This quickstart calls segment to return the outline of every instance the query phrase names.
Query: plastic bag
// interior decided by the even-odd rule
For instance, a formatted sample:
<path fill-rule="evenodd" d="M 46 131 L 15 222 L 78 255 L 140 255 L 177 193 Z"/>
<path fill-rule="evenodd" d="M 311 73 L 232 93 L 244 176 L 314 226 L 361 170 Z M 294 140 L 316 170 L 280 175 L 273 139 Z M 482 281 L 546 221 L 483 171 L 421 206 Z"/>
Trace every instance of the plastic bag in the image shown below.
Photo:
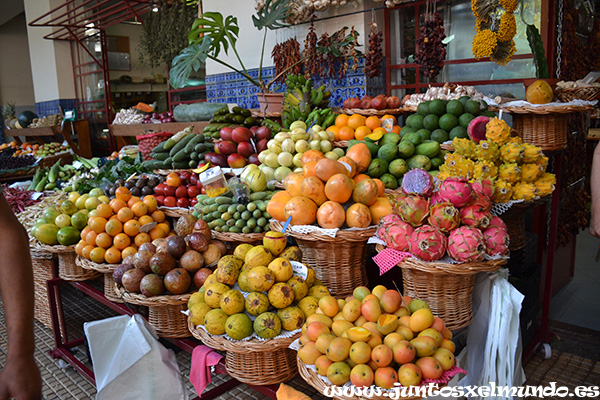
<path fill-rule="evenodd" d="M 130 316 L 124 315 L 84 324 L 84 330 L 89 344 L 96 382 L 97 392 L 96 400 L 140 400 L 188 400 L 188 395 L 173 351 L 167 349 L 158 342 L 156 334 L 151 326 L 139 315 Z"/>

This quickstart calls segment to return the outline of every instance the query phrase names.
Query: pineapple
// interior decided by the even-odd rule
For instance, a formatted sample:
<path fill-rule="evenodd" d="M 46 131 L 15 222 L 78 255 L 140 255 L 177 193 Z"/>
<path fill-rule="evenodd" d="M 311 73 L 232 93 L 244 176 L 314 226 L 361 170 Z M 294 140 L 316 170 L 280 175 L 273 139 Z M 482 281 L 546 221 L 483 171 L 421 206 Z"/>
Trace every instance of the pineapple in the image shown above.
<path fill-rule="evenodd" d="M 497 180 L 495 183 L 493 198 L 493 201 L 497 203 L 503 203 L 507 202 L 511 199 L 512 195 L 512 184 L 506 181 L 502 180 Z"/>
<path fill-rule="evenodd" d="M 446 154 L 445 160 L 445 164 L 440 167 L 440 172 L 447 172 L 451 176 L 460 176 L 468 178 L 466 179 L 471 179 L 473 174 L 474 166 L 474 162 L 456 153 Z"/>
<path fill-rule="evenodd" d="M 489 179 L 493 180 L 497 176 L 498 172 L 498 168 L 493 162 L 487 161 L 479 161 L 474 164 L 473 179 L 476 180 Z"/>
<path fill-rule="evenodd" d="M 538 190 L 536 186 L 532 183 L 524 182 L 519 182 L 514 185 L 513 190 L 512 198 L 515 200 L 521 200 L 530 201 L 534 199 L 538 194 Z"/>
<path fill-rule="evenodd" d="M 478 161 L 486 161 L 492 163 L 496 162 L 499 157 L 499 148 L 497 144 L 493 142 L 486 140 L 482 140 L 476 145 L 475 152 Z"/>
<path fill-rule="evenodd" d="M 4 117 L 4 123 L 7 128 L 9 128 L 11 120 L 15 119 L 15 103 L 5 103 L 1 108 L 1 115 L 3 119 Z"/>
<path fill-rule="evenodd" d="M 554 191 L 555 187 L 555 185 L 553 181 L 540 178 L 533 183 L 536 188 L 537 188 L 538 194 L 540 197 L 544 197 L 550 195 Z"/>
<path fill-rule="evenodd" d="M 452 141 L 452 145 L 456 153 L 470 159 L 476 159 L 476 146 L 474 142 L 469 139 L 463 138 L 454 138 Z"/>
<path fill-rule="evenodd" d="M 498 174 L 498 178 L 507 182 L 511 183 L 515 183 L 521 179 L 521 171 L 519 167 L 516 163 L 506 163 L 499 166 Z"/>
<path fill-rule="evenodd" d="M 499 146 L 503 146 L 509 141 L 511 129 L 505 121 L 494 117 L 487 123 L 486 128 L 486 139 L 495 143 Z"/>
<path fill-rule="evenodd" d="M 524 151 L 523 162 L 526 163 L 534 163 L 541 157 L 543 157 L 542 149 L 536 146 L 528 144 L 524 144 Z"/>
<path fill-rule="evenodd" d="M 543 170 L 545 171 L 547 167 L 549 159 L 548 158 L 548 157 L 542 155 L 542 156 L 538 158 L 535 162 L 536 164 L 540 165 Z"/>
<path fill-rule="evenodd" d="M 544 171 L 544 169 L 540 165 L 533 163 L 526 163 L 521 165 L 521 180 L 525 182 L 533 182 L 539 178 Z"/>
<path fill-rule="evenodd" d="M 524 145 L 519 144 L 510 142 L 500 147 L 500 156 L 503 163 L 521 163 L 524 153 Z"/>

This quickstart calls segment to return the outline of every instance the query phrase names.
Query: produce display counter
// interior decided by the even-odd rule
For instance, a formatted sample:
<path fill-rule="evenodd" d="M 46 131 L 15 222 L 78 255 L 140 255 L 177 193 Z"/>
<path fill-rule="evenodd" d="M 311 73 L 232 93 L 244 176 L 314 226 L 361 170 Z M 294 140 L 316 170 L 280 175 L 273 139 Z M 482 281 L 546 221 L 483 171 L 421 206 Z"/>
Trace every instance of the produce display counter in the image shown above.
<path fill-rule="evenodd" d="M 62 135 L 74 152 L 80 156 L 86 158 L 92 158 L 90 134 L 89 131 L 89 120 L 78 120 L 73 123 L 73 129 L 77 135 L 77 144 L 71 136 L 71 128 L 69 123 L 65 123 L 64 130 L 59 126 L 34 128 L 14 129 L 6 130 L 5 134 L 14 138 L 17 143 L 21 143 L 19 137 L 32 138 L 37 138 L 52 137 L 52 141 L 61 141 L 57 138 Z"/>
<path fill-rule="evenodd" d="M 195 122 L 178 122 L 154 124 L 113 124 L 109 126 L 111 132 L 116 138 L 118 148 L 128 145 L 133 144 L 132 138 L 148 133 L 166 132 L 170 132 L 174 134 L 190 126 L 193 126 L 195 132 L 202 132 L 205 127 L 210 124 L 208 121 L 199 121 Z"/>
<path fill-rule="evenodd" d="M 66 281 L 60 278 L 54 278 L 47 281 L 47 285 L 55 348 L 49 354 L 54 358 L 60 358 L 67 362 L 81 374 L 86 380 L 95 385 L 95 379 L 93 371 L 76 358 L 71 351 L 72 348 L 84 344 L 85 337 L 67 341 L 67 335 L 61 303 L 60 287 L 64 284 L 69 284 L 78 290 L 122 315 L 133 315 L 134 311 L 126 305 L 114 303 L 106 298 L 103 292 L 96 289 L 86 282 Z M 232 378 L 220 385 L 203 393 L 194 399 L 213 399 L 229 391 L 240 384 L 245 384 L 264 395 L 276 400 L 277 385 L 258 386 L 241 382 Z M 170 343 L 191 354 L 199 342 L 193 339 L 178 339 L 166 338 Z M 221 374 L 228 374 L 225 367 L 225 357 L 215 367 L 214 373 Z"/>

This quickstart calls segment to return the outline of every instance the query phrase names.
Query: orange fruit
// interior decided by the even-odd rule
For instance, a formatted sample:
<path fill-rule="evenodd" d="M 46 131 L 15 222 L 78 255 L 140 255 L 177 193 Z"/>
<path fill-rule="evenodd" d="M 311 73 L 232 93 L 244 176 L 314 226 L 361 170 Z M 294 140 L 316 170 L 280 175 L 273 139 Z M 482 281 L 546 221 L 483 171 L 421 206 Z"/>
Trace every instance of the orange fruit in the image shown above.
<path fill-rule="evenodd" d="M 135 237 L 139 232 L 139 230 L 141 226 L 140 222 L 135 220 L 129 220 L 124 224 L 123 229 L 124 233 L 131 237 Z"/>
<path fill-rule="evenodd" d="M 122 208 L 127 206 L 127 203 L 123 200 L 117 198 L 110 200 L 109 204 L 115 214 Z"/>
<path fill-rule="evenodd" d="M 121 251 L 114 247 L 112 247 L 105 251 L 104 257 L 105 261 L 110 264 L 116 264 L 121 262 Z"/>
<path fill-rule="evenodd" d="M 373 131 L 377 128 L 381 126 L 381 123 L 378 117 L 374 116 L 370 116 L 366 118 L 365 123 L 366 126 Z"/>
<path fill-rule="evenodd" d="M 137 196 L 130 196 L 132 197 L 128 200 L 127 204 L 129 208 L 132 208 L 133 205 L 137 203 L 143 201 Z"/>
<path fill-rule="evenodd" d="M 397 124 L 397 120 L 395 116 L 393 115 L 387 114 L 381 117 L 381 121 L 383 121 L 385 119 L 392 119 L 395 126 Z"/>
<path fill-rule="evenodd" d="M 150 231 L 149 234 L 152 240 L 154 240 L 160 238 L 165 238 L 167 235 L 164 230 L 157 226 Z"/>
<path fill-rule="evenodd" d="M 90 253 L 90 260 L 96 263 L 104 263 L 105 261 L 105 255 L 106 251 L 104 248 L 100 247 L 95 247 Z"/>
<path fill-rule="evenodd" d="M 354 134 L 354 129 L 348 126 L 345 126 L 341 128 L 340 127 L 339 140 L 350 140 L 354 139 L 355 133 Z"/>
<path fill-rule="evenodd" d="M 106 219 L 110 218 L 113 214 L 113 212 L 111 206 L 107 204 L 101 203 L 96 207 L 97 216 L 102 217 Z"/>
<path fill-rule="evenodd" d="M 152 240 L 149 234 L 141 232 L 135 236 L 134 242 L 137 247 L 139 248 L 143 243 L 147 243 L 152 241 Z"/>
<path fill-rule="evenodd" d="M 392 132 L 398 134 L 399 136 L 401 129 L 402 128 L 398 125 L 394 125 L 392 129 Z"/>
<path fill-rule="evenodd" d="M 364 116 L 358 114 L 354 114 L 349 117 L 347 125 L 353 129 L 355 130 L 359 127 L 365 125 L 366 119 Z"/>
<path fill-rule="evenodd" d="M 93 231 L 88 232 L 85 239 L 86 243 L 89 245 L 95 246 L 97 233 L 92 230 Z"/>
<path fill-rule="evenodd" d="M 117 214 L 119 221 L 123 222 L 124 223 L 132 219 L 133 219 L 134 215 L 132 210 L 128 207 L 123 207 Z"/>
<path fill-rule="evenodd" d="M 113 242 L 113 238 L 107 233 L 105 232 L 101 232 L 103 233 L 98 234 L 96 238 L 96 245 L 99 247 L 105 248 L 106 249 L 112 246 Z"/>
<path fill-rule="evenodd" d="M 339 140 L 339 130 L 340 128 L 334 125 L 329 127 L 326 130 L 326 132 L 332 132 L 336 141 Z"/>
<path fill-rule="evenodd" d="M 156 210 L 158 205 L 157 202 L 156 198 L 152 195 L 148 195 L 144 197 L 143 202 L 146 206 L 148 210 L 148 213 L 152 213 Z"/>
<path fill-rule="evenodd" d="M 151 216 L 153 220 L 154 221 L 160 223 L 160 222 L 164 222 L 166 217 L 163 211 L 159 210 L 157 210 L 153 212 Z"/>
<path fill-rule="evenodd" d="M 348 125 L 349 116 L 345 114 L 341 114 L 337 116 L 335 120 L 335 126 L 339 128 L 343 127 L 347 125 Z"/>
<path fill-rule="evenodd" d="M 155 222 L 153 218 L 151 216 L 147 215 L 144 215 L 138 218 L 139 225 L 142 226 L 143 226 L 149 223 Z"/>
<path fill-rule="evenodd" d="M 372 133 L 370 128 L 366 126 L 359 126 L 355 131 L 355 139 L 360 140 L 364 140 L 364 138 L 368 135 Z"/>
<path fill-rule="evenodd" d="M 100 233 L 105 231 L 105 225 L 107 224 L 107 220 L 105 218 L 101 217 L 94 217 L 89 220 L 88 224 L 91 229 L 96 233 Z"/>
<path fill-rule="evenodd" d="M 120 186 L 122 187 L 117 188 L 115 192 L 115 197 L 120 200 L 126 202 L 130 199 L 131 195 L 131 192 L 126 187 Z"/>
<path fill-rule="evenodd" d="M 133 246 L 129 246 L 122 250 L 121 254 L 121 258 L 124 259 L 129 256 L 137 253 L 137 247 Z"/>
<path fill-rule="evenodd" d="M 169 186 L 173 187 L 177 187 L 181 184 L 181 180 L 178 174 L 173 172 L 169 174 L 168 173 L 167 178 L 165 183 Z"/>
<path fill-rule="evenodd" d="M 111 236 L 115 236 L 123 231 L 123 224 L 117 219 L 113 219 L 108 221 L 105 227 L 105 231 Z"/>
<path fill-rule="evenodd" d="M 118 218 L 117 214 L 113 214 L 109 219 L 109 221 L 114 220 L 118 220 Z"/>
<path fill-rule="evenodd" d="M 90 260 L 90 254 L 93 249 L 95 249 L 95 246 L 87 244 L 82 250 L 82 256 L 87 259 Z"/>
<path fill-rule="evenodd" d="M 147 214 L 148 211 L 148 207 L 142 202 L 138 202 L 134 204 L 133 204 L 131 208 L 134 214 L 138 217 L 140 217 Z"/>
<path fill-rule="evenodd" d="M 165 222 L 157 224 L 157 228 L 158 227 L 161 229 L 168 235 L 170 232 L 171 231 L 170 228 L 169 224 Z"/>
<path fill-rule="evenodd" d="M 84 241 L 85 241 L 86 235 L 91 231 L 93 230 L 87 226 L 81 231 L 80 236 L 80 238 Z"/>
<path fill-rule="evenodd" d="M 82 251 L 84 247 L 88 245 L 87 244 L 84 240 L 80 240 L 76 246 L 75 247 L 75 251 L 77 255 L 82 256 Z"/>
<path fill-rule="evenodd" d="M 124 233 L 120 233 L 114 237 L 114 242 L 113 240 L 114 245 L 117 249 L 122 250 L 129 246 L 131 243 L 131 238 L 125 234 Z"/>

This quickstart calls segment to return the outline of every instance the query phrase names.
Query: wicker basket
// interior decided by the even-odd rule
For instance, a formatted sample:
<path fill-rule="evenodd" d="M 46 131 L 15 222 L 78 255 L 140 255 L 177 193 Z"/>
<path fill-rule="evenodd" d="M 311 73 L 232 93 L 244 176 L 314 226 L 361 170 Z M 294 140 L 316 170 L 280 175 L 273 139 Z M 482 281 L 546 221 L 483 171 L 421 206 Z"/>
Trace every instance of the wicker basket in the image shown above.
<path fill-rule="evenodd" d="M 58 263 L 59 277 L 68 281 L 84 281 L 93 279 L 99 277 L 101 274 L 93 270 L 87 270 L 76 264 L 76 256 L 74 246 L 66 246 L 56 245 L 52 246 L 40 244 L 39 242 L 35 242 L 34 244 L 36 251 L 43 251 L 56 254 L 58 258 Z"/>
<path fill-rule="evenodd" d="M 302 252 L 302 262 L 310 266 L 315 270 L 317 278 L 321 280 L 334 297 L 342 298 L 350 295 L 357 286 L 367 285 L 366 263 L 367 245 L 367 240 L 375 234 L 376 226 L 363 230 L 339 230 L 335 238 L 315 232 L 304 234 L 294 232 L 289 228 L 285 234 L 294 238 Z M 280 221 L 272 220 L 270 224 L 272 230 L 281 232 L 282 228 Z"/>
<path fill-rule="evenodd" d="M 577 87 L 579 88 L 559 89 L 555 90 L 555 95 L 560 101 L 568 103 L 574 100 L 581 100 L 592 101 L 597 99 L 600 94 L 600 87 Z"/>
<path fill-rule="evenodd" d="M 112 274 L 117 265 L 115 264 L 101 264 L 95 263 L 80 256 L 77 256 L 75 260 L 76 264 L 84 269 L 98 272 L 104 275 L 104 294 L 107 299 L 113 302 L 118 303 L 123 303 L 122 299 L 115 293 L 114 288 L 115 282 L 113 278 L 112 279 Z"/>
<path fill-rule="evenodd" d="M 263 239 L 266 233 L 253 233 L 245 234 L 241 233 L 219 232 L 212 230 L 212 234 L 214 239 L 224 242 L 226 246 L 229 251 L 233 251 L 238 245 L 243 244 L 250 244 L 254 246 L 263 244 Z"/>
<path fill-rule="evenodd" d="M 513 251 L 523 249 L 526 244 L 526 239 L 525 216 L 528 210 L 537 206 L 544 202 L 547 198 L 543 198 L 538 200 L 530 202 L 514 203 L 507 211 L 500 215 L 500 218 L 505 222 L 510 239 L 509 249 Z"/>
<path fill-rule="evenodd" d="M 373 116 L 396 115 L 403 114 L 404 110 L 401 106 L 400 108 L 390 109 L 384 109 L 382 110 L 370 108 L 372 109 L 345 108 L 340 109 L 340 112 L 347 115 L 357 114 L 365 116 Z"/>
<path fill-rule="evenodd" d="M 435 315 L 443 319 L 447 327 L 451 330 L 455 330 L 468 326 L 472 319 L 472 295 L 476 274 L 480 272 L 492 272 L 497 270 L 507 261 L 503 259 L 459 264 L 451 264 L 440 262 L 426 262 L 410 257 L 397 264 L 402 270 L 404 294 L 414 299 L 420 299 L 426 301 Z M 384 246 L 376 245 L 377 252 L 383 251 Z"/>
<path fill-rule="evenodd" d="M 187 303 L 191 295 L 188 293 L 181 295 L 166 295 L 151 297 L 147 297 L 143 295 L 128 292 L 123 288 L 119 288 L 115 283 L 114 287 L 115 295 L 121 298 L 127 303 L 146 306 L 149 308 L 148 318 L 149 322 L 154 328 L 160 337 L 177 338 L 189 337 L 190 335 L 187 323 L 187 316 L 181 312 L 187 310 Z"/>
<path fill-rule="evenodd" d="M 178 207 L 172 207 L 174 208 L 161 206 L 157 208 L 165 213 L 164 214 L 168 217 L 177 218 L 191 214 L 193 210 L 191 208 L 189 209 Z"/>
<path fill-rule="evenodd" d="M 55 258 L 32 258 L 32 266 L 34 281 L 34 317 L 48 328 L 52 330 L 52 322 L 49 301 L 47 286 L 47 281 L 57 277 Z"/>
<path fill-rule="evenodd" d="M 340 140 L 338 141 L 334 141 L 333 143 L 333 147 L 340 148 L 347 148 L 349 143 L 349 141 L 347 140 Z"/>
<path fill-rule="evenodd" d="M 301 334 L 299 333 L 291 338 L 274 339 L 265 341 L 261 341 L 254 338 L 247 341 L 231 341 L 219 336 L 213 336 L 202 329 L 196 329 L 188 319 L 189 330 L 194 337 L 200 340 L 206 345 L 217 350 L 226 351 L 226 369 L 232 377 L 242 382 L 257 385 L 267 385 L 278 384 L 294 377 L 297 373 L 296 352 L 287 347 Z"/>

